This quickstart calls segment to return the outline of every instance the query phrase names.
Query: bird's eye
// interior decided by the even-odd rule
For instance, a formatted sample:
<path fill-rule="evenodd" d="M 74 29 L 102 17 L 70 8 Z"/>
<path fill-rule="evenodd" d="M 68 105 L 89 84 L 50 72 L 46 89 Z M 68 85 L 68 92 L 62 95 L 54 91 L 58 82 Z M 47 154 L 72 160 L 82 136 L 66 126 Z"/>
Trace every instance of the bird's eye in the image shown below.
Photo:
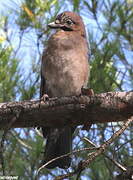
<path fill-rule="evenodd" d="M 60 22 L 57 18 L 55 21 L 56 24 L 59 24 Z"/>
<path fill-rule="evenodd" d="M 72 25 L 73 23 L 74 22 L 70 19 L 66 20 L 66 22 L 68 25 Z"/>

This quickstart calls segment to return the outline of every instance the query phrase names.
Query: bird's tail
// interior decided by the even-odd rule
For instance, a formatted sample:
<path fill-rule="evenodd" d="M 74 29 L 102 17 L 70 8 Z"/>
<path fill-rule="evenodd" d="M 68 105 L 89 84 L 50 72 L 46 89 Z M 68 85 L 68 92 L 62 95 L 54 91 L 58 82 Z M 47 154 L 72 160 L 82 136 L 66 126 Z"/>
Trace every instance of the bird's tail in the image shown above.
<path fill-rule="evenodd" d="M 44 164 L 53 159 L 57 157 L 61 156 L 70 152 L 71 152 L 72 148 L 72 129 L 70 127 L 66 127 L 64 128 L 49 128 L 49 130 L 47 130 L 47 139 L 45 151 L 45 155 L 43 164 Z M 63 169 L 69 168 L 69 167 L 71 163 L 71 157 L 69 156 L 65 156 L 67 157 L 61 158 L 52 162 L 45 167 L 50 169 L 52 168 L 59 167 Z M 43 134 L 45 133 L 45 128 L 42 128 Z"/>

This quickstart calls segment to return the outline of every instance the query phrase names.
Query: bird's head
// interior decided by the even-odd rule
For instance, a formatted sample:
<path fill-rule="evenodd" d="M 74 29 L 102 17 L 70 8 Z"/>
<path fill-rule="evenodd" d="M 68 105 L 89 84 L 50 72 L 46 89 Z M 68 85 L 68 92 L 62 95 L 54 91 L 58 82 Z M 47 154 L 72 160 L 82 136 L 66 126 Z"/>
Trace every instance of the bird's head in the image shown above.
<path fill-rule="evenodd" d="M 48 26 L 51 28 L 57 28 L 61 29 L 65 31 L 75 31 L 81 33 L 82 36 L 85 36 L 86 32 L 85 34 L 85 29 L 83 21 L 81 17 L 77 14 L 73 12 L 67 11 L 66 11 L 62 13 L 57 16 L 54 22 L 49 23 Z"/>

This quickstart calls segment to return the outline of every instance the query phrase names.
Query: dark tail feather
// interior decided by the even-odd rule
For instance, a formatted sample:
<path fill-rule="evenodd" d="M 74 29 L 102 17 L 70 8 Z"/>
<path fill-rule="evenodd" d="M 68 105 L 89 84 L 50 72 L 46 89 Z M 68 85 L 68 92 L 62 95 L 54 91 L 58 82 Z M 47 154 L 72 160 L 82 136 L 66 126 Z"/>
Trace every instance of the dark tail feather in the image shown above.
<path fill-rule="evenodd" d="M 68 153 L 71 152 L 72 148 L 72 129 L 70 127 L 66 127 L 64 128 L 50 128 L 47 137 L 47 141 L 45 151 L 45 158 L 43 164 L 44 164 L 53 159 L 60 156 Z M 70 164 L 71 164 L 71 160 L 70 156 L 68 156 L 54 161 L 45 167 L 50 169 L 52 168 L 59 167 L 63 169 L 69 168 Z M 42 130 L 45 131 L 45 129 Z"/>

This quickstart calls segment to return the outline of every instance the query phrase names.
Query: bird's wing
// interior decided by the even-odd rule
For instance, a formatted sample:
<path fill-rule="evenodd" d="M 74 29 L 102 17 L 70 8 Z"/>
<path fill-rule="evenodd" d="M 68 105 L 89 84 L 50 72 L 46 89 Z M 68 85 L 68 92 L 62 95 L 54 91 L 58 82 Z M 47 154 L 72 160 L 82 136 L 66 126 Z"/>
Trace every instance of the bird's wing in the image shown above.
<path fill-rule="evenodd" d="M 46 89 L 45 85 L 46 86 L 44 75 L 43 77 L 42 72 L 41 73 L 41 78 L 40 91 L 40 99 L 45 93 L 46 95 L 46 93 L 45 87 Z"/>

